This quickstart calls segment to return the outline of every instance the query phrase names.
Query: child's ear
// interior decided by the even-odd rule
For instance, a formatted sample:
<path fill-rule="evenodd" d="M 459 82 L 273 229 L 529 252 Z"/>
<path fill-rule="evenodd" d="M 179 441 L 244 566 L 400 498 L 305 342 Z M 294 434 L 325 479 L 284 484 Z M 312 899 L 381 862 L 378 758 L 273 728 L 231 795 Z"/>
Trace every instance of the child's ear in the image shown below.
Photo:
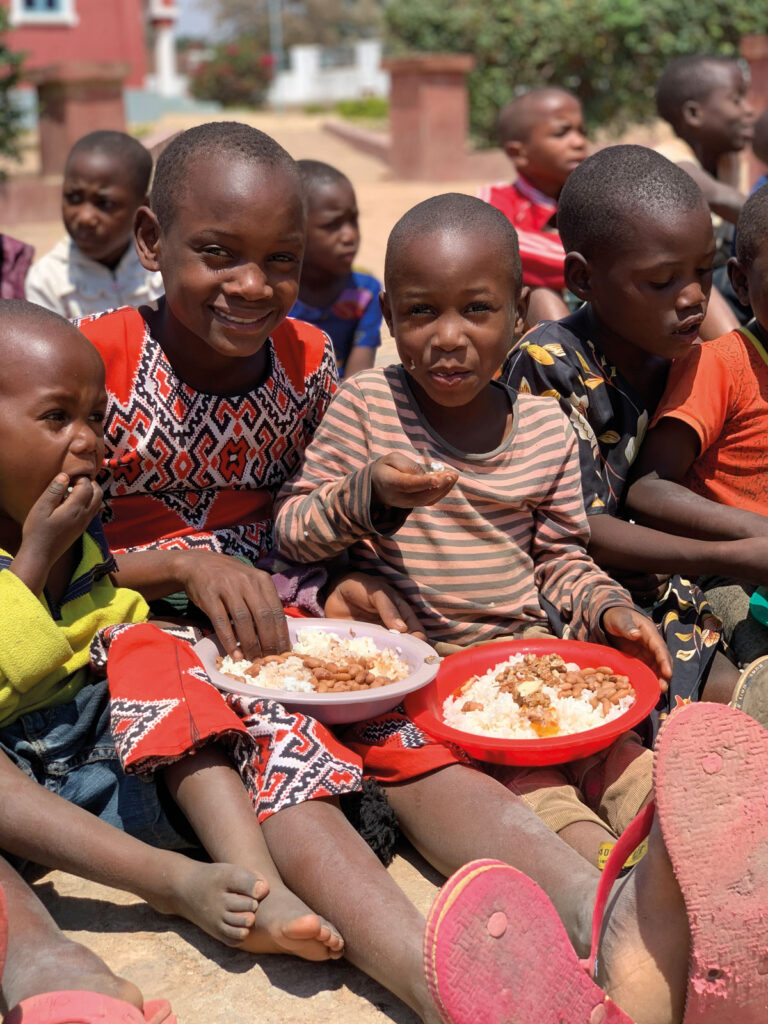
<path fill-rule="evenodd" d="M 507 140 L 504 144 L 503 148 L 506 154 L 512 162 L 517 170 L 522 170 L 525 166 L 527 162 L 527 150 L 524 142 L 517 140 Z"/>
<path fill-rule="evenodd" d="M 134 220 L 134 235 L 136 247 L 140 262 L 145 269 L 152 271 L 160 271 L 159 255 L 160 239 L 160 227 L 156 215 L 148 206 L 144 205 L 137 210 Z"/>
<path fill-rule="evenodd" d="M 574 294 L 584 301 L 589 301 L 591 293 L 591 268 L 587 259 L 580 253 L 574 251 L 566 254 L 564 268 L 565 286 Z"/>
<path fill-rule="evenodd" d="M 531 291 L 530 287 L 524 285 L 521 290 L 519 299 L 517 304 L 516 317 L 514 328 L 514 335 L 516 339 L 521 336 L 525 328 L 525 324 L 527 315 Z"/>
<path fill-rule="evenodd" d="M 692 100 L 688 100 L 683 105 L 681 111 L 681 118 L 684 124 L 697 128 L 701 126 L 702 120 L 702 110 L 701 105 L 698 101 Z"/>
<path fill-rule="evenodd" d="M 393 325 L 391 309 L 389 297 L 385 291 L 381 291 L 379 295 L 379 304 L 385 322 L 391 336 L 394 337 Z"/>
<path fill-rule="evenodd" d="M 737 258 L 732 257 L 728 260 L 727 269 L 729 278 L 732 286 L 740 302 L 744 305 L 750 306 L 750 302 L 747 272 Z"/>

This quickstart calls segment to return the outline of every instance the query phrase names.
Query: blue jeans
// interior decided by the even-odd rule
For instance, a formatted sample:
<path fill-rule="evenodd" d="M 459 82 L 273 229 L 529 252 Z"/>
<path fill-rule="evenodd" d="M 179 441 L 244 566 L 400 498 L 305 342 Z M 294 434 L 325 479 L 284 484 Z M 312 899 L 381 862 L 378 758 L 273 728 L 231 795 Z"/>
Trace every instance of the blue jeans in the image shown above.
<path fill-rule="evenodd" d="M 0 728 L 0 749 L 27 775 L 51 791 L 123 831 L 153 846 L 171 850 L 189 849 L 196 846 L 194 835 L 158 779 L 125 774 L 120 764 L 110 729 L 107 681 L 97 681 L 84 687 L 72 701 L 49 709 L 27 713 L 8 726 Z"/>

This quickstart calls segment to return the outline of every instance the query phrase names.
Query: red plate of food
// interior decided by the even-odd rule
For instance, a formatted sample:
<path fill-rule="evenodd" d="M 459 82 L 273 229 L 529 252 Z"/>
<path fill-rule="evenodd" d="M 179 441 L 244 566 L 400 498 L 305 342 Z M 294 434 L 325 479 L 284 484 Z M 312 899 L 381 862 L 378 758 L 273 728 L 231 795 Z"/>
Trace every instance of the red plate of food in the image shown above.
<path fill-rule="evenodd" d="M 619 735 L 641 722 L 655 706 L 661 693 L 658 678 L 647 665 L 610 647 L 571 640 L 546 639 L 510 641 L 486 644 L 446 657 L 433 682 L 406 698 L 406 710 L 417 726 L 435 738 L 457 744 L 477 759 L 509 765 L 536 766 L 562 763 L 592 754 L 610 745 Z"/>

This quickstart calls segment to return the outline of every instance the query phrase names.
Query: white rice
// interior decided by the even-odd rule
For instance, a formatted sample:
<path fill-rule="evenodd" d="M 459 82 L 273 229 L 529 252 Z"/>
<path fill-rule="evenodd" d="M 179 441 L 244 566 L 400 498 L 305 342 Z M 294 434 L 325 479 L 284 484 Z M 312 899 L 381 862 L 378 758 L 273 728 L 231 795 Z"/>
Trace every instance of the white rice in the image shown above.
<path fill-rule="evenodd" d="M 443 705 L 443 716 L 446 724 L 461 731 L 508 739 L 537 739 L 541 737 L 526 718 L 525 709 L 519 707 L 511 693 L 499 691 L 497 679 L 504 669 L 525 659 L 523 655 L 515 655 L 475 679 L 458 694 L 447 697 Z M 624 697 L 604 715 L 601 706 L 594 710 L 589 702 L 594 695 L 592 691 L 584 689 L 579 697 L 560 698 L 555 687 L 544 685 L 541 690 L 549 699 L 556 714 L 559 730 L 555 735 L 567 735 L 582 732 L 605 724 L 623 715 L 634 703 L 635 696 Z M 461 711 L 467 700 L 483 704 L 483 710 Z M 580 671 L 580 666 L 570 663 L 565 666 L 568 671 Z"/>
<path fill-rule="evenodd" d="M 331 662 L 362 657 L 367 659 L 370 672 L 397 681 L 405 678 L 411 673 L 411 667 L 401 657 L 401 647 L 379 649 L 370 637 L 341 638 L 334 633 L 318 628 L 298 629 L 296 639 L 291 649 L 294 654 L 318 658 Z M 219 670 L 224 674 L 241 678 L 247 683 L 264 688 L 308 693 L 315 691 L 314 676 L 299 657 L 290 657 L 281 662 L 268 662 L 262 665 L 257 675 L 246 674 L 254 663 L 245 659 L 236 662 L 228 655 L 221 659 Z"/>

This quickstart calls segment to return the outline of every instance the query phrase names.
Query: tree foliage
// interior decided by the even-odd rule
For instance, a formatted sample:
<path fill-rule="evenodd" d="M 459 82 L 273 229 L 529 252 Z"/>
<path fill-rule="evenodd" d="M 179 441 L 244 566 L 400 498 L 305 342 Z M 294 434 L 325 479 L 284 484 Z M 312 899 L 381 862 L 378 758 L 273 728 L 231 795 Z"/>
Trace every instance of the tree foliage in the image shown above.
<path fill-rule="evenodd" d="M 0 7 L 0 154 L 13 159 L 20 159 L 20 137 L 22 130 L 22 114 L 14 102 L 12 92 L 18 85 L 21 79 L 23 56 L 10 50 L 5 43 L 1 35 L 7 28 L 7 10 Z"/>
<path fill-rule="evenodd" d="M 281 0 L 282 28 L 284 46 L 309 43 L 333 46 L 378 34 L 381 28 L 383 0 Z M 234 36 L 256 36 L 263 40 L 263 45 L 268 46 L 269 32 L 269 0 L 213 0 L 219 23 L 226 33 Z"/>
<path fill-rule="evenodd" d="M 470 109 L 473 129 L 479 137 L 492 141 L 495 116 L 498 108 L 523 89 L 548 84 L 562 85 L 575 91 L 581 98 L 589 126 L 608 125 L 647 118 L 653 114 L 655 85 L 662 67 L 675 57 L 696 52 L 735 55 L 741 35 L 768 31 L 768 5 L 750 0 L 514 0 L 462 0 L 461 4 L 440 0 L 390 0 L 384 11 L 391 52 L 464 52 L 473 54 L 478 64 L 470 77 Z"/>
<path fill-rule="evenodd" d="M 217 102 L 225 106 L 257 107 L 262 105 L 273 76 L 273 59 L 260 41 L 252 38 L 246 38 L 237 42 L 220 44 L 214 50 L 211 56 L 194 71 L 190 84 L 191 93 L 198 99 Z"/>

